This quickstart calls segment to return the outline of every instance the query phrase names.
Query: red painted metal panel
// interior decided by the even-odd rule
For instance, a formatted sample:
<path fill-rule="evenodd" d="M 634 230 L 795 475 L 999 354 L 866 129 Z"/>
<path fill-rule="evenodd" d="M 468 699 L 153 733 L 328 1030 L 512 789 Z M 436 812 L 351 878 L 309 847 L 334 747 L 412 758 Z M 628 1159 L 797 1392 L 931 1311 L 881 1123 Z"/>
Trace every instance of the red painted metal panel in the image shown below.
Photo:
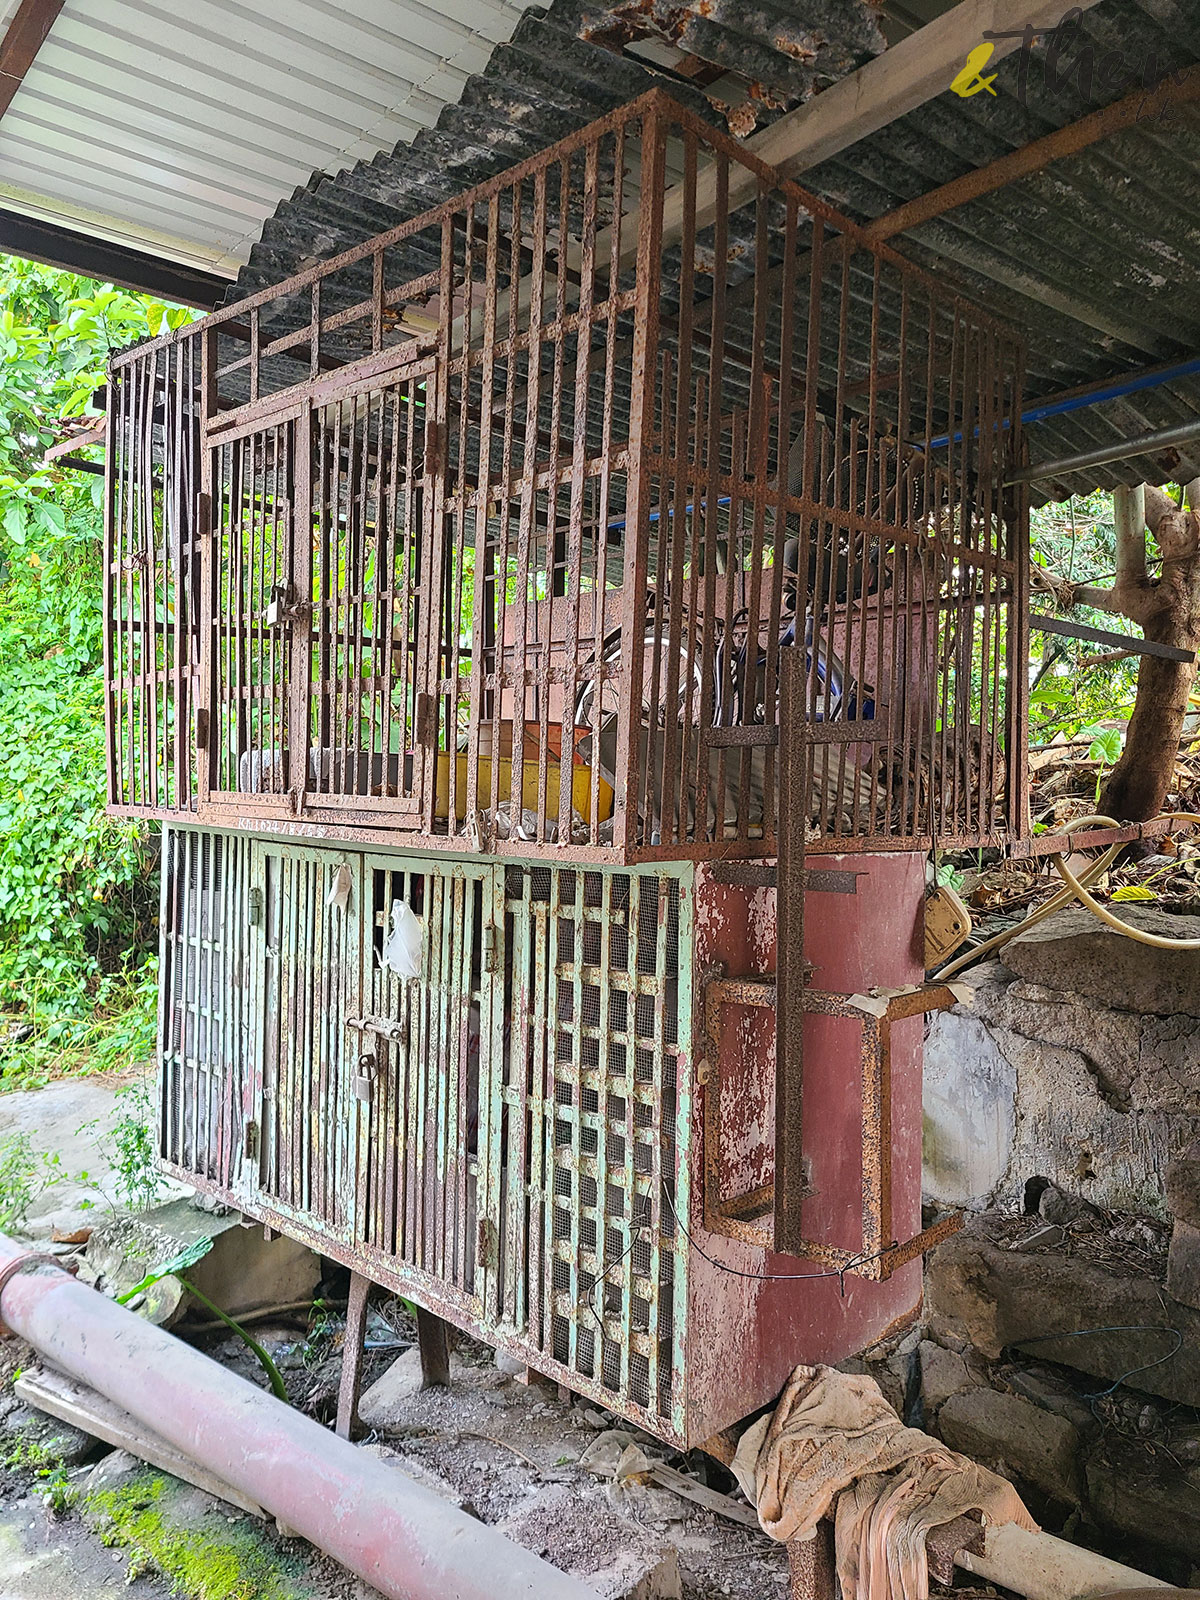
<path fill-rule="evenodd" d="M 916 1314 L 921 1299 L 921 1264 L 914 1261 L 883 1282 L 823 1275 L 821 1265 L 709 1233 L 703 1227 L 702 1103 L 697 1105 L 691 1150 L 693 1194 L 686 1363 L 689 1393 L 688 1438 L 696 1443 L 773 1399 L 797 1362 L 836 1362 L 857 1352 Z M 854 894 L 808 891 L 805 909 L 805 955 L 814 968 L 813 988 L 845 994 L 922 982 L 923 857 L 913 854 L 823 856 L 821 866 L 856 873 Z M 861 1037 L 847 1019 L 809 1016 L 804 1033 L 804 1151 L 811 1164 L 813 1196 L 804 1202 L 805 1234 L 846 1248 L 857 1249 L 861 1239 Z M 776 962 L 775 890 L 720 885 L 701 867 L 696 889 L 696 973 L 722 963 L 730 976 L 770 975 Z M 922 1021 L 918 1016 L 892 1026 L 892 1236 L 903 1241 L 920 1228 L 921 1055 Z M 757 1099 L 768 1099 L 774 1071 L 773 1049 L 760 1053 Z M 740 1045 L 761 1037 L 740 1026 L 732 1031 Z M 743 1119 L 740 1140 L 744 1158 L 752 1115 Z M 739 1129 L 730 1129 L 737 1150 Z"/>

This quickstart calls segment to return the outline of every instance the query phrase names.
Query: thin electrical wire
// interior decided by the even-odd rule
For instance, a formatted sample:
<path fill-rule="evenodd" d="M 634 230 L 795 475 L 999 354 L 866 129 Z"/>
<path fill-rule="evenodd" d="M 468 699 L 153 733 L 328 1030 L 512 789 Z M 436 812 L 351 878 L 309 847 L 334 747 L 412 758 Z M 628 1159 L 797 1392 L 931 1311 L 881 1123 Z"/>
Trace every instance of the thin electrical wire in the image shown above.
<path fill-rule="evenodd" d="M 729 1266 L 712 1257 L 696 1242 L 679 1216 L 669 1191 L 664 1186 L 663 1193 L 677 1225 L 693 1250 L 711 1265 L 719 1270 L 740 1278 L 761 1281 L 800 1281 L 837 1278 L 840 1282 L 841 1295 L 845 1297 L 845 1275 L 886 1256 L 895 1248 L 895 1242 L 879 1251 L 854 1258 L 841 1268 L 832 1270 L 793 1274 L 763 1273 L 748 1271 Z"/>
<path fill-rule="evenodd" d="M 1177 1354 L 1184 1344 L 1184 1336 L 1181 1330 L 1169 1325 L 1107 1325 L 1078 1330 L 1065 1330 L 1059 1333 L 1022 1338 L 1014 1342 L 1022 1347 L 1029 1344 L 1052 1342 L 1062 1339 L 1125 1332 L 1159 1332 L 1172 1334 L 1177 1341 L 1170 1351 L 1155 1360 L 1136 1367 L 1123 1373 L 1106 1389 L 1079 1397 L 1088 1401 L 1107 1397 L 1131 1377 L 1163 1364 Z"/>

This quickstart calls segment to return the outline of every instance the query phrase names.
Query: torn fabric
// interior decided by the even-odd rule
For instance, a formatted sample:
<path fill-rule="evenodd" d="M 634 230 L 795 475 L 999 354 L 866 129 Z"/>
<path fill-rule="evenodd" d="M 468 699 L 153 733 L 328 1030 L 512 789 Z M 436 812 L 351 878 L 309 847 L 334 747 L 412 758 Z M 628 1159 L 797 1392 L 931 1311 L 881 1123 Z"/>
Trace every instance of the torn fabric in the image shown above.
<path fill-rule="evenodd" d="M 988 1524 L 1014 1523 L 1031 1532 L 1037 1527 L 1011 1484 L 919 1430 L 904 1426 L 871 1378 L 821 1366 L 797 1366 L 773 1414 L 754 1424 L 740 1440 L 732 1466 L 741 1486 L 757 1509 L 762 1529 L 778 1541 L 811 1539 L 822 1516 L 834 1515 L 837 1572 L 845 1600 L 928 1600 L 929 1576 L 925 1540 L 929 1531 L 964 1515 L 978 1515 Z"/>

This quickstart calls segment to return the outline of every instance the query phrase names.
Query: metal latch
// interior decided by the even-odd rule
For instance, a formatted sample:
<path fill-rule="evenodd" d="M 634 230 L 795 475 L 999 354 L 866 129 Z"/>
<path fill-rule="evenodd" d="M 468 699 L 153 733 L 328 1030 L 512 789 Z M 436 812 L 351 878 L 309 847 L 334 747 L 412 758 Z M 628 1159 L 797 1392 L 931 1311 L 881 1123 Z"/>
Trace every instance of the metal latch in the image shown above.
<path fill-rule="evenodd" d="M 299 600 L 292 584 L 276 583 L 271 588 L 271 598 L 261 614 L 264 625 L 268 627 L 276 627 L 304 620 L 310 613 L 310 608 L 307 602 Z"/>
<path fill-rule="evenodd" d="M 373 1054 L 364 1054 L 359 1057 L 358 1070 L 353 1081 L 353 1091 L 356 1099 L 369 1104 L 372 1096 L 372 1085 L 378 1071 L 378 1060 Z"/>
<path fill-rule="evenodd" d="M 482 932 L 482 952 L 483 970 L 488 973 L 496 972 L 497 968 L 497 944 L 496 929 L 494 925 L 484 925 Z"/>
<path fill-rule="evenodd" d="M 260 1140 L 259 1123 L 255 1120 L 247 1120 L 244 1125 L 243 1138 L 244 1159 L 248 1161 L 255 1161 L 259 1158 Z"/>
<path fill-rule="evenodd" d="M 248 899 L 248 922 L 252 927 L 261 925 L 263 918 L 263 890 L 259 887 L 251 887 Z"/>

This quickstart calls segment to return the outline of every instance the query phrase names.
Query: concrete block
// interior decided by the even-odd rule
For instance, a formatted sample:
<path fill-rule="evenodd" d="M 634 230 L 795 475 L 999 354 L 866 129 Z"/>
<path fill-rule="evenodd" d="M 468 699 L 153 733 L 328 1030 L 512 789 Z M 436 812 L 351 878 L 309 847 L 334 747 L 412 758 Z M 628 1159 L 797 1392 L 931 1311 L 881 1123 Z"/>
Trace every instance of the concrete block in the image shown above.
<path fill-rule="evenodd" d="M 189 1198 L 180 1198 L 136 1216 L 117 1216 L 97 1226 L 86 1248 L 87 1267 L 103 1290 L 123 1292 L 191 1244 L 208 1237 L 213 1243 L 208 1253 L 185 1273 L 196 1288 L 231 1316 L 308 1299 L 316 1292 L 321 1276 L 320 1258 L 308 1247 L 280 1235 L 267 1242 L 260 1226 L 244 1227 L 238 1213 L 217 1214 L 194 1205 Z M 171 1276 L 147 1292 L 150 1319 L 166 1325 L 182 1314 L 187 1297 L 177 1279 Z"/>
<path fill-rule="evenodd" d="M 1147 946 L 1106 927 L 1083 907 L 1071 907 L 1015 937 L 1003 949 L 1002 964 L 1025 979 L 1055 990 L 1069 991 L 1109 1005 L 1117 997 L 1125 1010 L 1163 1016 L 1178 1012 L 1200 1017 L 1200 952 Z M 1180 938 L 1179 919 L 1154 907 L 1133 904 L 1122 907 L 1122 918 L 1141 929 L 1172 939 Z"/>
<path fill-rule="evenodd" d="M 1041 1490 L 1055 1500 L 1070 1503 L 1077 1499 L 1079 1434 L 1070 1421 L 1047 1412 L 1021 1397 L 981 1386 L 949 1396 L 941 1408 L 937 1421 L 938 1433 L 951 1448 Z"/>

